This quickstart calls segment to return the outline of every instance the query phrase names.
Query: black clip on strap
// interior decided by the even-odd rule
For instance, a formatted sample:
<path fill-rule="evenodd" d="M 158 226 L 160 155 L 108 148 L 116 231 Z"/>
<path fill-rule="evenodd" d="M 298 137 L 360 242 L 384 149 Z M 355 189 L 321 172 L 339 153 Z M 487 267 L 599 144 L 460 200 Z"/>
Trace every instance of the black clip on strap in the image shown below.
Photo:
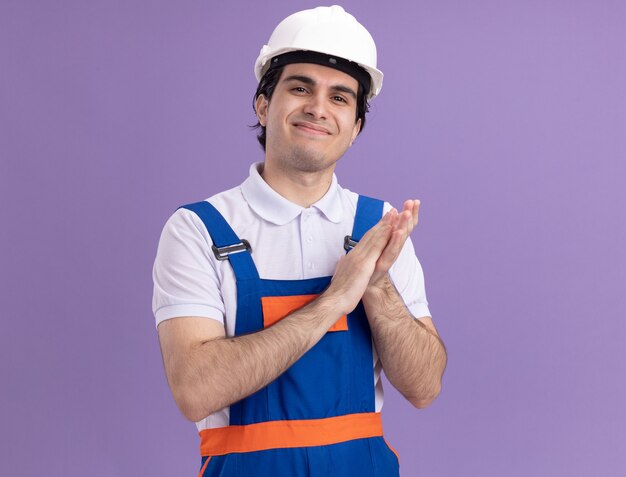
<path fill-rule="evenodd" d="M 346 235 L 344 239 L 344 249 L 348 252 L 357 245 L 358 242 L 353 240 L 351 236 L 350 235 Z"/>
<path fill-rule="evenodd" d="M 227 260 L 229 255 L 238 253 L 246 251 L 251 252 L 251 247 L 248 241 L 243 238 L 240 243 L 225 246 L 221 247 L 216 247 L 214 244 L 212 247 L 213 252 L 216 258 L 221 261 Z"/>

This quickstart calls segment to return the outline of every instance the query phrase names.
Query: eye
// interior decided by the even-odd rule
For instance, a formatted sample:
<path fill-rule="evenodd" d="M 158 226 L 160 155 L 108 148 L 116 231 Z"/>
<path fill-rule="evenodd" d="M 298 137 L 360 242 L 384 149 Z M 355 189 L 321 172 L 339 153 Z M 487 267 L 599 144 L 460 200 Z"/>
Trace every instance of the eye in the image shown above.
<path fill-rule="evenodd" d="M 344 97 L 337 95 L 332 97 L 332 100 L 338 102 L 347 103 L 347 101 Z"/>
<path fill-rule="evenodd" d="M 307 93 L 307 89 L 305 87 L 301 86 L 297 86 L 293 88 L 292 87 L 292 91 L 296 93 Z"/>

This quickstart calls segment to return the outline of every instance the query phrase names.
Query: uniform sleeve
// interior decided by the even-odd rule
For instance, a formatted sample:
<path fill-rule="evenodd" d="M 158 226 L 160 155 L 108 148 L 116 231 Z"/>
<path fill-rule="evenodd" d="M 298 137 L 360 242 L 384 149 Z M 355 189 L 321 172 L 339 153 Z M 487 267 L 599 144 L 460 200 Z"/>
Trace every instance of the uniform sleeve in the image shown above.
<path fill-rule="evenodd" d="M 405 304 L 413 316 L 417 318 L 428 316 L 432 317 L 428 307 L 425 289 L 425 283 L 423 271 L 420 263 L 416 255 L 412 241 L 408 237 L 398 258 L 391 268 L 389 273 L 392 281 L 402 297 Z M 383 212 L 387 212 L 391 207 L 387 202 Z"/>
<path fill-rule="evenodd" d="M 221 295 L 219 270 L 211 249 L 212 242 L 204 225 L 197 215 L 187 209 L 179 209 L 170 218 L 165 225 L 161 235 L 153 270 L 153 279 L 154 285 L 152 306 L 157 325 L 164 320 L 184 316 L 192 316 L 205 317 L 224 323 L 224 303 Z"/>

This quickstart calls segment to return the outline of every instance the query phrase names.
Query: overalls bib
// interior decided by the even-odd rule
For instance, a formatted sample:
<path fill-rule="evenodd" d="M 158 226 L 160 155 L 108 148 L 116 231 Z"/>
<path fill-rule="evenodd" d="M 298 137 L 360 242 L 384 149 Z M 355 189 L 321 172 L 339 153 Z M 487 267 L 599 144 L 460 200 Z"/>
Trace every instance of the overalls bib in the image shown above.
<path fill-rule="evenodd" d="M 397 476 L 399 471 L 397 456 L 384 442 L 380 413 L 375 412 L 372 345 L 370 329 L 363 306 L 360 302 L 356 309 L 333 325 L 320 341 L 308 351 L 277 379 L 255 393 L 230 406 L 230 425 L 222 428 L 207 429 L 200 432 L 202 463 L 200 476 L 309 477 L 347 476 L 370 477 Z M 260 278 L 247 242 L 239 238 L 218 211 L 208 201 L 182 206 L 196 213 L 204 223 L 214 243 L 213 250 L 218 259 L 230 261 L 236 279 L 237 297 L 236 336 L 260 331 L 313 300 L 327 288 L 332 276 L 300 280 L 272 280 Z M 360 195 L 352 235 L 346 238 L 346 249 L 355 244 L 382 216 L 383 202 Z"/>

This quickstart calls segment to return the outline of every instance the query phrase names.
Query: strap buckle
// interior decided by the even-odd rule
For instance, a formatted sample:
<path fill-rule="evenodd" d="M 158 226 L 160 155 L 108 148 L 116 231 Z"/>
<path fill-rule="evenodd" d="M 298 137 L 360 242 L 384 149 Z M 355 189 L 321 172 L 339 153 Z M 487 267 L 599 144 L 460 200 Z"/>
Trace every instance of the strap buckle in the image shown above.
<path fill-rule="evenodd" d="M 348 252 L 358 244 L 358 241 L 354 241 L 350 235 L 346 235 L 344 239 L 344 249 Z"/>
<path fill-rule="evenodd" d="M 246 251 L 251 252 L 251 247 L 248 241 L 242 238 L 241 242 L 231 245 L 221 247 L 217 247 L 214 245 L 212 245 L 212 250 L 217 260 L 223 261 L 228 259 L 228 255 L 239 253 Z"/>

